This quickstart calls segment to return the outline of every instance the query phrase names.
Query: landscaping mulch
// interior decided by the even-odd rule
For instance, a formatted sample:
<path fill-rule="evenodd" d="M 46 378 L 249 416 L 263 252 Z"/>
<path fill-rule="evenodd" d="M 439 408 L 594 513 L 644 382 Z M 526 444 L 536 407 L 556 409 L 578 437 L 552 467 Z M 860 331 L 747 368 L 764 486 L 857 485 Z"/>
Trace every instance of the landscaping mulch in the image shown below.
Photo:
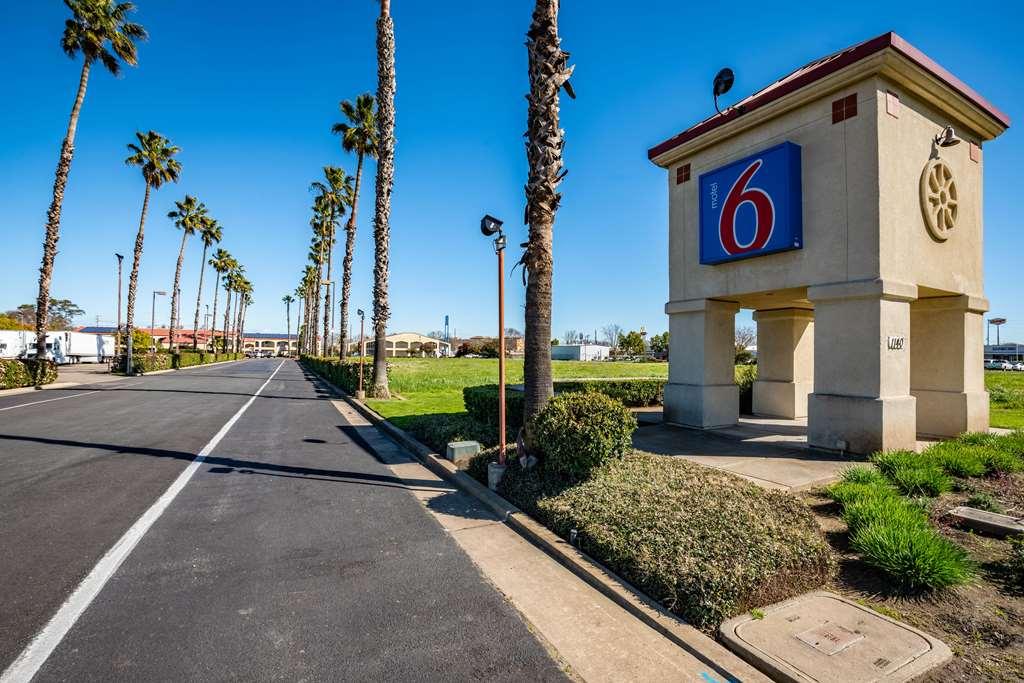
<path fill-rule="evenodd" d="M 821 490 L 804 494 L 803 499 L 811 508 L 838 558 L 839 569 L 829 588 L 891 617 L 907 623 L 947 642 L 954 654 L 954 660 L 921 680 L 939 683 L 958 681 L 1024 681 L 1024 586 L 1010 568 L 1010 543 L 1006 540 L 989 537 L 958 528 L 946 514 L 951 508 L 965 504 L 973 496 L 986 495 L 1009 512 L 1018 514 L 1024 507 L 1024 473 L 1015 473 L 986 477 L 955 480 L 954 490 L 935 499 L 930 508 L 930 521 L 941 535 L 965 548 L 977 567 L 977 577 L 966 585 L 939 591 L 910 593 L 900 590 L 875 568 L 868 565 L 850 548 L 846 525 L 840 517 L 840 506 Z"/>

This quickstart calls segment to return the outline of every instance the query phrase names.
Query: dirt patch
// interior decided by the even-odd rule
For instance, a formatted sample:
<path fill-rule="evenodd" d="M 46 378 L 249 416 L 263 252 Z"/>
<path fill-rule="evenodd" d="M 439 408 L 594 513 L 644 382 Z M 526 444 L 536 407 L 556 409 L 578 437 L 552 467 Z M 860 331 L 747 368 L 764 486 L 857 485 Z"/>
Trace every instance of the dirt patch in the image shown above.
<path fill-rule="evenodd" d="M 819 491 L 804 494 L 803 499 L 811 508 L 839 559 L 839 573 L 828 588 L 888 616 L 905 622 L 947 642 L 955 658 L 943 668 L 933 671 L 921 680 L 933 683 L 1024 680 L 1024 590 L 1009 568 L 1010 546 L 1007 541 L 970 532 L 952 525 L 946 514 L 950 508 L 964 504 L 973 494 L 984 493 L 995 499 L 1011 514 L 1019 514 L 1024 505 L 1024 473 L 987 478 L 958 481 L 957 491 L 942 496 L 933 503 L 930 515 L 932 522 L 942 535 L 963 546 L 978 565 L 978 578 L 969 585 L 933 593 L 908 594 L 897 590 L 876 570 L 862 561 L 857 554 L 850 551 L 845 523 L 839 518 L 839 507 Z"/>

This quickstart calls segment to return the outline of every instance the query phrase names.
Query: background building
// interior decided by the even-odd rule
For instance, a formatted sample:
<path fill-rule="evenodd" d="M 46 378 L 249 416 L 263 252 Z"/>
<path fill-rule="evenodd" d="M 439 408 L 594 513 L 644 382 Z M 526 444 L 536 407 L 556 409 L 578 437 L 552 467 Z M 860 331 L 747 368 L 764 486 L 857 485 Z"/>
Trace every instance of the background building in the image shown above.
<path fill-rule="evenodd" d="M 386 357 L 435 357 L 451 355 L 451 345 L 443 341 L 417 333 L 406 332 L 388 335 L 385 339 L 386 343 L 385 352 Z M 375 352 L 375 341 L 371 338 L 366 338 L 364 355 L 372 356 Z M 347 355 L 359 355 L 359 340 L 348 344 Z"/>

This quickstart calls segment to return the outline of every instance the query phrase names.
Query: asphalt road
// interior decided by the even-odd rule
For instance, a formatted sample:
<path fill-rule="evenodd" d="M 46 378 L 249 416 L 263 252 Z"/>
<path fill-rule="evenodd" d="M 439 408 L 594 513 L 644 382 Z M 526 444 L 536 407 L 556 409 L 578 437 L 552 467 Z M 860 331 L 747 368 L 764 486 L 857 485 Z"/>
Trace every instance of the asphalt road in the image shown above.
<path fill-rule="evenodd" d="M 0 398 L 0 671 L 8 669 L 94 567 L 179 476 L 265 382 L 262 392 L 234 423 L 84 611 L 38 670 L 35 680 L 553 680 L 563 677 L 558 667 L 515 612 L 401 482 L 364 447 L 315 382 L 294 361 L 255 360 L 136 379 Z"/>

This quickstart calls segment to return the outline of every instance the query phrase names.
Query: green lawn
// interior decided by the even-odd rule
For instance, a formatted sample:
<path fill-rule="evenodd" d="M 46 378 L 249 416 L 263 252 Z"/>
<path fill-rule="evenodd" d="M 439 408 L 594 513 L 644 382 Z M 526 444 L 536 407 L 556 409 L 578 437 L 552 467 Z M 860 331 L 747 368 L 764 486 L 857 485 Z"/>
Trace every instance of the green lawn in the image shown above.
<path fill-rule="evenodd" d="M 388 419 L 424 414 L 464 413 L 462 391 L 463 387 L 497 383 L 498 375 L 498 361 L 494 359 L 451 358 L 445 359 L 397 358 L 389 361 L 392 365 L 389 375 L 390 389 L 402 397 L 397 400 L 369 400 L 368 405 Z M 642 377 L 668 378 L 668 363 L 553 361 L 554 379 Z M 523 382 L 523 360 L 514 359 L 506 362 L 506 381 L 511 384 Z"/>
<path fill-rule="evenodd" d="M 990 424 L 994 427 L 1017 429 L 1024 429 L 1024 372 L 997 371 L 986 371 L 985 376 L 986 389 L 990 392 Z"/>

